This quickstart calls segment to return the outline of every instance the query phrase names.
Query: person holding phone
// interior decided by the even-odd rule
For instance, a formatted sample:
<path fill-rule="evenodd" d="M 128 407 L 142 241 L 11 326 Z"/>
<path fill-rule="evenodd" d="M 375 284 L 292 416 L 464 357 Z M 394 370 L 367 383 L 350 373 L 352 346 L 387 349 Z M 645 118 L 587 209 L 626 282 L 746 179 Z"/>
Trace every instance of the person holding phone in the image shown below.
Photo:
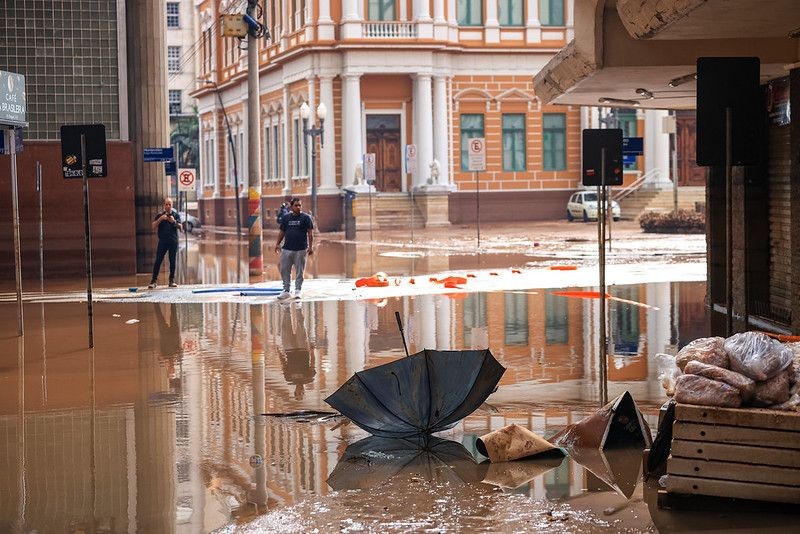
<path fill-rule="evenodd" d="M 169 287 L 177 287 L 175 280 L 177 250 L 179 243 L 178 232 L 182 230 L 180 217 L 177 211 L 173 209 L 173 200 L 168 196 L 164 201 L 163 210 L 156 215 L 151 225 L 152 229 L 158 233 L 158 244 L 154 266 L 151 280 L 148 288 L 152 289 L 157 286 L 157 282 L 164 256 L 169 252 Z"/>

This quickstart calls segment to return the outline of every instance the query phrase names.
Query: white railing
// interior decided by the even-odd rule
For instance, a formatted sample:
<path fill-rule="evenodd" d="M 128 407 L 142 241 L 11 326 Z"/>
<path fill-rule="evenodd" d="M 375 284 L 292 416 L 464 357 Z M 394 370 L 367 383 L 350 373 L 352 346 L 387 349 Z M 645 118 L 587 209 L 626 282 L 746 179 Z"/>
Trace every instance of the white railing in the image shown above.
<path fill-rule="evenodd" d="M 650 171 L 640 176 L 632 183 L 615 193 L 612 197 L 612 199 L 618 202 L 637 191 L 647 183 L 657 181 L 661 173 L 661 169 L 655 168 Z"/>
<path fill-rule="evenodd" d="M 364 38 L 406 39 L 417 38 L 417 31 L 416 24 L 412 22 L 392 21 L 371 21 L 363 23 L 362 28 L 362 34 Z"/>

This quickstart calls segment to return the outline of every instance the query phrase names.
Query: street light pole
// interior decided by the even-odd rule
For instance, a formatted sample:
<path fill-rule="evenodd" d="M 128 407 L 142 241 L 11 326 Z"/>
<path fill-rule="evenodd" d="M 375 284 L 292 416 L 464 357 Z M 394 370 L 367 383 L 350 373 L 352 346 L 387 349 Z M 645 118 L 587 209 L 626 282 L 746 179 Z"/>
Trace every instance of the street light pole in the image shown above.
<path fill-rule="evenodd" d="M 220 93 L 218 85 L 212 80 L 206 79 L 199 80 L 205 84 L 212 85 L 224 117 L 227 133 L 227 137 L 232 156 L 234 178 L 235 194 L 236 233 L 238 239 L 241 234 L 241 222 L 239 200 L 239 186 L 237 162 L 237 156 L 228 116 L 223 102 Z"/>
<path fill-rule="evenodd" d="M 317 191 L 316 168 L 316 137 L 320 137 L 320 147 L 324 146 L 323 136 L 324 130 L 324 120 L 327 113 L 327 109 L 324 103 L 320 103 L 316 110 L 316 114 L 319 119 L 319 127 L 314 127 L 308 128 L 308 122 L 310 111 L 308 104 L 304 102 L 300 108 L 300 114 L 303 121 L 304 144 L 307 152 L 308 148 L 308 139 L 310 136 L 312 145 L 311 150 L 312 162 L 310 175 L 311 185 L 311 194 L 312 214 L 314 218 L 318 220 L 317 209 Z"/>

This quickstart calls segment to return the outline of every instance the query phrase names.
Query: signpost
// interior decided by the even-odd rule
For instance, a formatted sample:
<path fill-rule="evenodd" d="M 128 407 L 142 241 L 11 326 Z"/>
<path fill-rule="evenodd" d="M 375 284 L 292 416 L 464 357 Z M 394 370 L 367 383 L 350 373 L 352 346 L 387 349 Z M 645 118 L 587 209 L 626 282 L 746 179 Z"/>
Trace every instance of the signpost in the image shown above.
<path fill-rule="evenodd" d="M 415 144 L 409 144 L 405 146 L 404 154 L 405 156 L 405 163 L 406 173 L 413 175 L 417 173 L 417 148 Z M 415 210 L 414 195 L 414 190 L 413 179 L 410 187 L 411 205 L 411 241 L 414 242 L 414 214 Z"/>
<path fill-rule="evenodd" d="M 88 327 L 89 331 L 89 347 L 93 349 L 93 318 L 91 244 L 89 209 L 89 186 L 88 178 L 106 177 L 108 164 L 106 153 L 105 128 L 103 124 L 93 124 L 89 125 L 65 125 L 60 128 L 61 140 L 62 164 L 63 175 L 65 179 L 83 178 L 83 198 L 85 233 L 85 247 L 87 282 Z"/>
<path fill-rule="evenodd" d="M 174 152 L 172 147 L 152 147 L 143 149 L 143 162 L 165 162 L 174 161 Z"/>
<path fill-rule="evenodd" d="M 18 315 L 18 336 L 23 336 L 24 331 L 22 297 L 21 254 L 21 244 L 19 232 L 19 208 L 16 153 L 22 150 L 22 139 L 21 132 L 16 129 L 29 126 L 26 119 L 26 103 L 25 80 L 23 75 L 0 70 L 0 137 L 3 147 L 1 153 L 8 153 L 11 157 L 12 210 L 15 256 L 15 272 Z"/>
<path fill-rule="evenodd" d="M 485 171 L 486 163 L 486 146 L 484 138 L 469 138 L 468 159 L 468 170 L 473 171 L 475 175 L 476 193 L 476 209 L 477 231 L 477 247 L 480 248 L 480 197 L 479 172 Z"/>
<path fill-rule="evenodd" d="M 184 218 L 188 217 L 188 200 L 185 192 L 196 190 L 196 168 L 181 168 L 177 170 L 177 184 L 179 197 L 178 204 L 180 207 L 182 196 L 184 209 L 183 208 Z M 186 222 L 184 219 L 184 245 L 185 257 L 183 262 L 184 270 L 184 281 L 185 283 L 187 261 L 188 255 L 188 235 L 186 231 Z"/>

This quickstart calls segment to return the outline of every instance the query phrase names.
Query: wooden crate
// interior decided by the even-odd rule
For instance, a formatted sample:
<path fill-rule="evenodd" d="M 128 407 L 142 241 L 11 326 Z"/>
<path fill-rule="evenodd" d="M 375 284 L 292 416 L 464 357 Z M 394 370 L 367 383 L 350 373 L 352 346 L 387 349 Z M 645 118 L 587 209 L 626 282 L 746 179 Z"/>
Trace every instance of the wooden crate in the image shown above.
<path fill-rule="evenodd" d="M 735 409 L 678 404 L 676 408 L 671 451 L 667 466 L 667 493 L 704 495 L 776 502 L 800 503 L 800 413 L 751 408 Z"/>

